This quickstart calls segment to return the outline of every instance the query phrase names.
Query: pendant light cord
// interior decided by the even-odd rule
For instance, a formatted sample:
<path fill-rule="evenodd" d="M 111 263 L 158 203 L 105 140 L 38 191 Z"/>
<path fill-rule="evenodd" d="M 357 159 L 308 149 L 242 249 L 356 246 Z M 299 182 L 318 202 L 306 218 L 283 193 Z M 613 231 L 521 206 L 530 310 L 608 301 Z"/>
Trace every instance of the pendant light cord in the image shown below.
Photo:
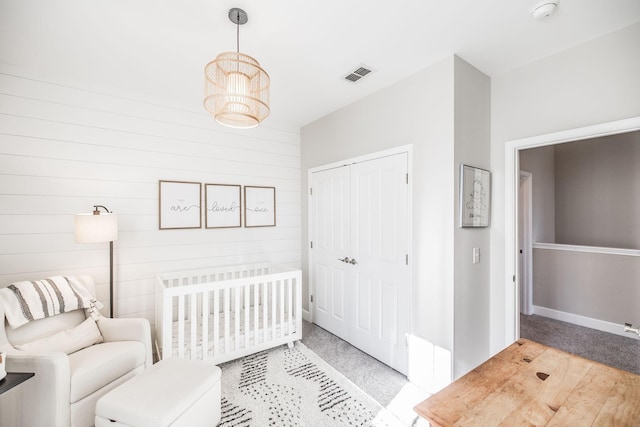
<path fill-rule="evenodd" d="M 237 53 L 239 53 L 239 29 L 240 23 L 239 25 L 240 19 L 240 11 L 237 11 L 237 17 L 236 21 L 237 29 Z"/>

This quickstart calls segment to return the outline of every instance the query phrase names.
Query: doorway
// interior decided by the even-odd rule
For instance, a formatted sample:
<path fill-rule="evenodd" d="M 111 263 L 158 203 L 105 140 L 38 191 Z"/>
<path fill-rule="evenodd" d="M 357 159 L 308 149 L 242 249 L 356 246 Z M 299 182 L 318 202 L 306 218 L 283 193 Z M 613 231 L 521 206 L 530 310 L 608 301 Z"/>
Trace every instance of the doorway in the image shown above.
<path fill-rule="evenodd" d="M 311 307 L 313 322 L 402 373 L 406 374 L 408 361 L 405 336 L 409 333 L 410 319 L 410 271 L 408 263 L 410 222 L 409 217 L 408 152 L 399 152 L 368 156 L 310 170 L 310 234 L 311 240 L 309 281 L 312 294 Z"/>
<path fill-rule="evenodd" d="M 564 143 L 640 130 L 640 116 L 627 119 L 580 128 L 506 142 L 505 155 L 505 243 L 504 278 L 505 282 L 504 338 L 503 347 L 509 345 L 519 338 L 520 324 L 519 318 L 520 306 L 520 284 L 522 279 L 518 267 L 519 249 L 518 244 L 519 226 L 518 222 L 519 178 L 520 174 L 519 154 L 520 150 Z"/>

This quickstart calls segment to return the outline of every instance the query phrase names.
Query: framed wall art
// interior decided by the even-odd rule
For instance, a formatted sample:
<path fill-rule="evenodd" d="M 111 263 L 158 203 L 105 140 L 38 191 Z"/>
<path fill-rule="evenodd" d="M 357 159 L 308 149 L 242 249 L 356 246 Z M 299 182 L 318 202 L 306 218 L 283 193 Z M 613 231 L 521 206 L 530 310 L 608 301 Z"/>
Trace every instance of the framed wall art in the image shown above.
<path fill-rule="evenodd" d="M 276 225 L 276 191 L 275 187 L 244 186 L 245 215 L 245 227 L 267 227 Z"/>
<path fill-rule="evenodd" d="M 161 230 L 166 229 L 182 229 L 201 228 L 201 183 L 197 182 L 169 181 L 160 180 L 159 183 L 159 227 Z"/>
<path fill-rule="evenodd" d="M 242 214 L 241 210 L 241 186 L 228 184 L 205 184 L 205 228 L 230 228 L 242 226 L 241 218 Z"/>
<path fill-rule="evenodd" d="M 489 226 L 491 197 L 491 175 L 490 171 L 462 164 L 460 166 L 460 181 L 459 185 L 460 189 L 459 199 L 460 219 L 460 227 L 485 227 Z"/>

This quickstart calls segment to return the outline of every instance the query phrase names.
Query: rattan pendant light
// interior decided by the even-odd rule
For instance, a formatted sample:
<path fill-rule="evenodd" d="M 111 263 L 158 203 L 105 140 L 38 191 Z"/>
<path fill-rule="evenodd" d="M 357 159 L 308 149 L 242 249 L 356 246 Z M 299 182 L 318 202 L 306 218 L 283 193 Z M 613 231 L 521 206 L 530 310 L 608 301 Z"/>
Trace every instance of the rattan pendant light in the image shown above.
<path fill-rule="evenodd" d="M 223 52 L 205 66 L 204 95 L 204 107 L 214 118 L 220 124 L 234 128 L 254 128 L 270 114 L 269 101 L 270 78 L 256 59 L 239 52 L 239 26 L 245 24 L 248 20 L 248 15 L 243 9 L 234 8 L 229 11 L 228 17 L 237 27 L 237 52 Z"/>

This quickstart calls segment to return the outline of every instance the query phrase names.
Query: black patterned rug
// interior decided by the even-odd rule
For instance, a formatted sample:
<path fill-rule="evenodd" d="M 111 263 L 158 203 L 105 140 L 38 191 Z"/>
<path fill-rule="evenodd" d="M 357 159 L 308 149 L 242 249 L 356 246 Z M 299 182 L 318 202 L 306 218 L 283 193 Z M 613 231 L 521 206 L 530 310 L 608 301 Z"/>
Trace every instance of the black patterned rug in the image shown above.
<path fill-rule="evenodd" d="M 222 372 L 222 417 L 218 427 L 262 427 L 379 426 L 399 427 L 404 425 L 389 412 L 301 343 L 297 342 L 293 350 L 283 346 L 220 365 Z"/>

